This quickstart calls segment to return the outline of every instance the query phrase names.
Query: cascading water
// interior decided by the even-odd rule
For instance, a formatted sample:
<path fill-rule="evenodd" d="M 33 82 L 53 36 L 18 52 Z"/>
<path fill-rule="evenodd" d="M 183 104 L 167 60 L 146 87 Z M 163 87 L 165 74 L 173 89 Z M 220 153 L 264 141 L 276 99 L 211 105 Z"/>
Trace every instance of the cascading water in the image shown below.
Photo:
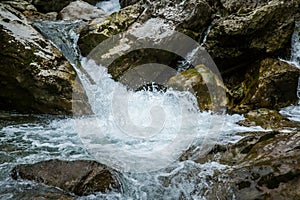
<path fill-rule="evenodd" d="M 210 144 L 234 142 L 241 138 L 234 133 L 238 132 L 263 130 L 258 127 L 247 128 L 239 126 L 235 123 L 243 118 L 238 115 L 216 115 L 209 112 L 199 112 L 195 106 L 195 99 L 190 93 L 169 90 L 165 93 L 144 91 L 135 92 L 127 90 L 125 86 L 111 79 L 105 67 L 97 65 L 91 60 L 83 58 L 81 62 L 82 68 L 76 70 L 85 88 L 95 115 L 78 118 L 60 118 L 48 116 L 8 115 L 4 113 L 0 115 L 0 199 L 20 199 L 23 193 L 30 191 L 58 191 L 45 186 L 26 181 L 13 181 L 9 176 L 9 172 L 16 164 L 31 163 L 55 158 L 68 160 L 87 159 L 96 159 L 118 169 L 123 170 L 122 177 L 123 193 L 102 193 L 76 198 L 81 200 L 102 199 L 205 199 L 205 192 L 213 186 L 208 177 L 212 176 L 216 170 L 222 171 L 231 167 L 214 162 L 209 162 L 202 164 L 196 163 L 190 160 L 180 162 L 176 157 L 171 157 L 171 161 L 168 165 L 157 170 L 137 173 L 125 169 L 112 159 L 111 154 L 121 154 L 121 158 L 116 155 L 122 162 L 133 161 L 144 167 L 150 164 L 147 160 L 138 160 L 123 152 L 132 152 L 136 155 L 146 152 L 157 158 L 152 165 L 162 166 L 160 160 L 164 159 L 164 151 L 173 150 L 169 144 L 178 139 L 175 134 L 183 125 L 183 134 L 190 135 L 193 139 L 191 145 L 201 146 L 205 142 L 210 141 Z M 60 25 L 58 22 L 38 25 L 71 62 L 76 63 L 78 56 L 75 52 L 77 48 L 74 44 L 78 37 L 68 26 L 61 24 L 63 31 L 56 32 L 48 31 L 47 27 Z M 151 122 L 158 119 L 157 124 L 163 121 L 159 134 L 155 134 L 149 138 L 145 136 L 157 131 L 155 126 L 151 130 Z M 129 122 L 133 125 L 129 130 L 121 125 Z M 117 114 L 123 114 L 125 107 L 127 111 L 127 118 L 121 117 Z M 95 148 L 91 148 L 88 141 L 94 139 Z M 176 152 L 184 151 L 181 146 L 177 146 Z M 87 74 L 97 81 L 92 84 Z M 147 134 L 141 135 L 136 130 L 143 130 Z M 101 160 L 95 154 L 95 149 L 100 154 Z M 54 38 L 70 38 L 66 40 L 58 40 Z M 92 135 L 102 133 L 101 137 Z M 300 45 L 295 42 L 294 46 Z M 182 111 L 186 115 L 181 115 Z"/>
<path fill-rule="evenodd" d="M 289 63 L 300 69 L 300 22 L 297 22 L 295 25 L 295 30 L 292 37 L 291 46 L 292 50 L 291 51 L 291 59 L 287 62 Z M 292 106 L 285 108 L 280 111 L 281 114 L 288 117 L 290 120 L 299 121 L 300 121 L 300 77 L 299 75 L 297 91 L 297 96 L 299 99 L 298 105 Z"/>

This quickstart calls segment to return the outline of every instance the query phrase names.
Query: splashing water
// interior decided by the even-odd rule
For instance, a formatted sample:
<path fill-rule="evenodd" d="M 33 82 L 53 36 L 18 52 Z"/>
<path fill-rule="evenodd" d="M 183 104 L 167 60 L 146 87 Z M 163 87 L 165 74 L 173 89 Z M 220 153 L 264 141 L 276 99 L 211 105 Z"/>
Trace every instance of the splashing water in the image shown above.
<path fill-rule="evenodd" d="M 292 49 L 291 54 L 291 58 L 289 62 L 287 62 L 295 66 L 300 69 L 300 22 L 297 22 L 295 26 L 295 30 L 292 37 L 292 43 L 291 45 Z M 299 99 L 298 105 L 294 106 L 290 106 L 285 108 L 280 111 L 281 114 L 288 117 L 291 120 L 300 122 L 300 77 L 299 75 L 297 91 L 297 96 Z"/>

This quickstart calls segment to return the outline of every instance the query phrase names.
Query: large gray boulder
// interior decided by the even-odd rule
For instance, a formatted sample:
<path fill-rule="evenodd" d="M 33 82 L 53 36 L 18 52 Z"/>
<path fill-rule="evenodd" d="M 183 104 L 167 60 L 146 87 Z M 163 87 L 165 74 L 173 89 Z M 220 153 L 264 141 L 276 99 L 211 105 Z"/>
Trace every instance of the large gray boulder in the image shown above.
<path fill-rule="evenodd" d="M 71 114 L 75 111 L 78 114 L 86 114 L 91 112 L 84 89 L 78 79 L 75 71 L 71 65 L 63 55 L 48 41 L 43 38 L 43 36 L 30 26 L 22 14 L 6 5 L 0 4 L 0 48 L 2 49 L 0 53 L 0 86 L 1 90 L 0 97 L 0 109 L 13 110 L 29 113 L 66 114 Z"/>

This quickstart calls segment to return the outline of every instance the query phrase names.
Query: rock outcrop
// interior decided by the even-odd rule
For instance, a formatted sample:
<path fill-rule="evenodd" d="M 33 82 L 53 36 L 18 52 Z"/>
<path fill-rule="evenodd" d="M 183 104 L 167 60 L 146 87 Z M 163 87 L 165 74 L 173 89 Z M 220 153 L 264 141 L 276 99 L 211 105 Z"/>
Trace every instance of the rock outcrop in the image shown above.
<path fill-rule="evenodd" d="M 296 105 L 298 100 L 297 93 L 298 80 L 300 73 L 300 69 L 294 66 L 282 61 L 275 59 L 267 58 L 252 67 L 248 71 L 244 77 L 244 81 L 241 83 L 232 87 L 231 89 L 234 103 L 232 103 L 236 106 L 232 109 L 237 112 L 246 112 L 253 109 L 262 108 L 277 109 L 288 106 L 293 104 Z"/>
<path fill-rule="evenodd" d="M 58 12 L 60 11 L 69 4 L 73 1 L 76 1 L 74 0 L 52 0 L 48 1 L 40 0 L 33 0 L 32 3 L 38 10 L 38 11 L 43 13 L 54 12 Z M 90 4 L 95 5 L 100 1 L 98 0 L 86 0 L 84 1 Z"/>
<path fill-rule="evenodd" d="M 237 12 L 213 21 L 210 33 L 209 32 L 205 46 L 208 51 L 213 58 L 222 73 L 228 73 L 232 71 L 242 71 L 246 68 L 249 69 L 249 66 L 259 60 L 268 57 L 284 57 L 288 55 L 291 41 L 291 37 L 295 26 L 295 17 L 299 12 L 300 1 L 288 1 L 284 2 L 276 1 L 271 1 L 269 4 L 258 7 L 254 9 L 249 9 L 246 11 L 241 13 Z"/>
<path fill-rule="evenodd" d="M 78 1 L 71 2 L 68 6 L 65 7 L 59 12 L 58 19 L 63 20 L 80 20 L 89 21 L 93 19 L 99 19 L 104 18 L 105 14 L 105 12 L 101 9 L 97 7 L 90 5 L 90 4 L 80 0 L 76 0 Z"/>
<path fill-rule="evenodd" d="M 107 19 L 99 23 L 94 24 L 92 21 L 86 28 L 82 30 L 78 43 L 78 45 L 83 56 L 87 56 L 90 52 L 102 42 L 107 39 L 112 37 L 113 35 L 124 32 L 134 23 L 143 11 L 143 8 L 139 6 L 130 6 L 120 11 L 112 14 L 111 14 Z"/>
<path fill-rule="evenodd" d="M 2 49 L 0 55 L 0 86 L 1 90 L 0 99 L 0 108 L 6 110 L 14 110 L 22 112 L 33 113 L 62 114 L 72 114 L 74 110 L 78 114 L 86 114 L 91 112 L 86 95 L 79 80 L 76 77 L 76 72 L 64 56 L 48 41 L 27 23 L 27 21 L 21 13 L 6 5 L 0 3 L 0 48 Z"/>
<path fill-rule="evenodd" d="M 198 159 L 197 162 L 205 162 L 208 160 L 214 160 L 232 166 L 232 168 L 212 179 L 214 183 L 211 191 L 207 195 L 208 199 L 222 198 L 229 199 L 234 197 L 238 199 L 297 199 L 300 194 L 300 167 L 299 169 L 300 157 L 300 132 L 260 132 L 252 133 L 242 133 L 246 137 L 235 144 L 224 146 L 216 146 L 207 157 Z"/>
<path fill-rule="evenodd" d="M 12 178 L 16 179 L 23 178 L 21 179 L 31 180 L 36 182 L 63 189 L 64 191 L 73 193 L 77 195 L 84 195 L 91 194 L 97 192 L 102 192 L 114 190 L 119 191 L 121 190 L 121 186 L 119 180 L 119 176 L 117 172 L 110 168 L 102 164 L 92 161 L 82 160 L 72 161 L 52 160 L 31 164 L 27 164 L 19 165 L 14 168 L 11 173 Z"/>

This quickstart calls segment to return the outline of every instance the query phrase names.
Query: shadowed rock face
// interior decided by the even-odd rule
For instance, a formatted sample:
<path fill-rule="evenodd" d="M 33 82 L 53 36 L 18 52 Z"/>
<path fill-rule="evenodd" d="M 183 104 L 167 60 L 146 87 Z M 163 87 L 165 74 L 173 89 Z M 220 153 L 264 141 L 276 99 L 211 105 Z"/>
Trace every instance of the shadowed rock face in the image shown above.
<path fill-rule="evenodd" d="M 258 6 L 256 9 L 249 9 L 244 12 L 240 11 L 213 21 L 210 33 L 207 38 L 206 47 L 208 51 L 215 61 L 221 72 L 226 73 L 231 71 L 240 70 L 244 68 L 248 68 L 253 63 L 258 60 L 269 56 L 273 57 L 283 57 L 288 54 L 291 40 L 291 36 L 294 30 L 295 22 L 295 17 L 299 12 L 299 1 L 287 1 L 283 3 L 276 1 L 271 1 L 268 5 Z"/>
<path fill-rule="evenodd" d="M 30 164 L 18 165 L 12 170 L 11 175 L 14 179 L 20 178 L 30 180 L 41 183 L 51 186 L 58 187 L 65 191 L 73 193 L 77 195 L 85 195 L 97 192 L 103 192 L 113 190 L 121 191 L 120 183 L 118 179 L 118 175 L 116 171 L 102 164 L 92 161 L 83 160 L 73 161 L 50 160 L 48 161 L 44 161 L 34 164 Z"/>
<path fill-rule="evenodd" d="M 231 88 L 234 104 L 233 110 L 237 112 L 246 112 L 253 109 L 262 108 L 277 109 L 288 106 L 292 104 L 297 104 L 298 98 L 296 94 L 298 83 L 298 78 L 300 74 L 300 70 L 294 66 L 282 61 L 275 59 L 267 58 L 262 61 L 257 65 L 255 65 L 251 68 L 247 72 L 242 83 L 235 85 Z"/>
<path fill-rule="evenodd" d="M 0 4 L 0 48 L 2 49 L 0 53 L 0 86 L 1 90 L 0 97 L 0 108 L 6 110 L 14 110 L 22 112 L 33 113 L 62 114 L 72 114 L 74 110 L 78 114 L 91 113 L 90 106 L 88 105 L 87 98 L 80 82 L 76 77 L 76 72 L 64 56 L 48 41 L 27 23 L 22 14 L 6 5 Z"/>
<path fill-rule="evenodd" d="M 66 6 L 73 1 L 76 1 L 74 0 L 50 0 L 46 1 L 42 0 L 33 0 L 32 3 L 38 10 L 39 11 L 43 13 L 52 12 L 58 12 L 60 11 Z M 86 0 L 84 1 L 93 5 L 100 1 L 98 0 Z"/>

